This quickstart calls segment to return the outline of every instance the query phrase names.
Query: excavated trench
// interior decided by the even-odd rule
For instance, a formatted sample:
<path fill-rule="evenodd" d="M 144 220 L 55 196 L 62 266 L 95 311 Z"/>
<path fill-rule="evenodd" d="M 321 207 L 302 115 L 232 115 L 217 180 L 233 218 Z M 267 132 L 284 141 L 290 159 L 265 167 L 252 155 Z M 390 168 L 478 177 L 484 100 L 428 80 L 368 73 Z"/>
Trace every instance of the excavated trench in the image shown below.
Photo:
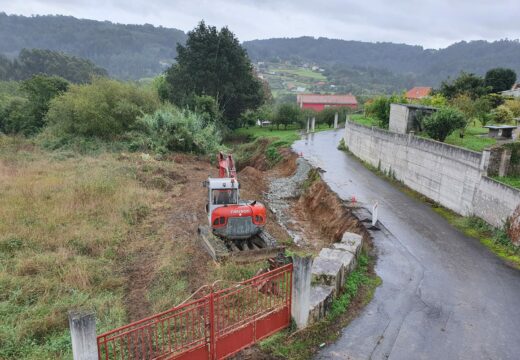
<path fill-rule="evenodd" d="M 358 210 L 348 203 L 340 199 L 321 178 L 320 169 L 312 168 L 310 164 L 304 159 L 291 154 L 289 157 L 285 156 L 286 162 L 284 168 L 290 167 L 295 171 L 289 176 L 281 177 L 271 176 L 266 196 L 267 204 L 279 223 L 292 238 L 297 247 L 315 252 L 319 252 L 322 248 L 340 240 L 344 232 L 353 232 L 361 235 L 368 241 L 368 233 L 362 222 L 354 213 Z"/>

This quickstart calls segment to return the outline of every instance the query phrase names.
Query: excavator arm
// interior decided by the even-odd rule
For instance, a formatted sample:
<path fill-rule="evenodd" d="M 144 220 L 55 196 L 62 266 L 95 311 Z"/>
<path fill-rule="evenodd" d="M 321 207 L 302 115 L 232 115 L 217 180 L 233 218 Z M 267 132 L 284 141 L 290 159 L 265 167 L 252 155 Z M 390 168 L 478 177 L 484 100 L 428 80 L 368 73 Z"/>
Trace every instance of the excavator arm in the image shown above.
<path fill-rule="evenodd" d="M 237 179 L 236 172 L 236 170 L 234 160 L 231 154 L 225 155 L 221 152 L 220 151 L 217 155 L 217 166 L 219 170 L 219 177 L 222 178 L 232 178 Z"/>

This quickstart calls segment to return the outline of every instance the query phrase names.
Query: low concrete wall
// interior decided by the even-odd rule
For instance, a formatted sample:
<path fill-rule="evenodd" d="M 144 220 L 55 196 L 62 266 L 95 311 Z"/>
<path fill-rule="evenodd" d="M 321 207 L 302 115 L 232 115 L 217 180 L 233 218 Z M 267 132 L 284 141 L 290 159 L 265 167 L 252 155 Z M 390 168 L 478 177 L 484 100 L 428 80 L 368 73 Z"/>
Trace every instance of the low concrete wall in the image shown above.
<path fill-rule="evenodd" d="M 492 225 L 496 227 L 502 226 L 506 219 L 511 216 L 514 211 L 520 203 L 520 191 L 492 179 L 486 176 L 482 176 L 479 184 L 476 190 L 473 202 L 473 209 L 474 215 L 479 217 L 485 220 Z"/>
<path fill-rule="evenodd" d="M 464 216 L 476 215 L 495 226 L 501 226 L 512 213 L 516 207 L 511 204 L 520 197 L 520 192 L 500 183 L 495 182 L 488 178 L 483 178 L 489 157 L 485 157 L 480 153 L 411 135 L 400 134 L 376 128 L 371 128 L 355 123 L 347 122 L 343 141 L 352 153 L 364 161 L 390 174 L 411 188 L 444 206 Z M 493 204 L 501 208 L 492 207 L 491 203 L 484 207 L 483 200 L 494 198 Z M 490 181 L 496 183 L 491 186 Z"/>

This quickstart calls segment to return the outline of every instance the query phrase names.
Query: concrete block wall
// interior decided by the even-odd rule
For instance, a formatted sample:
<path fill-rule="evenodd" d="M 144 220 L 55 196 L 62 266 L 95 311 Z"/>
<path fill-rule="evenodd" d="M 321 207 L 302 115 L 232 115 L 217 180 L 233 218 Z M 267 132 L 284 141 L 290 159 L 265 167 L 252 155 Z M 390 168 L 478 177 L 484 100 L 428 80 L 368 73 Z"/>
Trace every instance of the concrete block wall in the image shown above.
<path fill-rule="evenodd" d="M 389 127 L 391 131 L 399 133 L 404 134 L 408 132 L 409 124 L 409 110 L 406 106 L 399 104 L 391 104 L 390 107 L 389 123 Z"/>
<path fill-rule="evenodd" d="M 310 290 L 309 323 L 311 324 L 325 317 L 331 306 L 334 298 L 338 294 L 344 286 L 349 274 L 353 271 L 357 262 L 357 257 L 360 253 L 363 242 L 362 236 L 354 233 L 345 232 L 340 242 L 333 244 L 332 248 L 323 248 L 313 262 L 312 267 L 312 286 Z"/>
<path fill-rule="evenodd" d="M 431 140 L 417 137 L 410 134 L 401 134 L 376 128 L 371 128 L 355 123 L 347 122 L 343 141 L 352 153 L 364 161 L 393 175 L 407 186 L 446 207 L 464 216 L 475 215 L 480 217 L 494 226 L 501 226 L 513 212 L 516 207 L 511 204 L 518 199 L 520 192 L 500 183 L 490 185 L 489 180 L 482 180 L 486 170 L 489 157 L 483 157 L 483 154 Z M 490 199 L 495 198 L 493 204 L 502 207 L 498 210 L 483 205 L 484 198 Z M 479 194 L 482 188 L 485 193 Z"/>
<path fill-rule="evenodd" d="M 513 213 L 516 208 L 520 203 L 520 191 L 492 179 L 486 176 L 482 176 L 473 200 L 474 207 L 473 210 L 475 215 L 485 220 L 492 225 L 496 227 L 501 227 L 509 216 Z"/>

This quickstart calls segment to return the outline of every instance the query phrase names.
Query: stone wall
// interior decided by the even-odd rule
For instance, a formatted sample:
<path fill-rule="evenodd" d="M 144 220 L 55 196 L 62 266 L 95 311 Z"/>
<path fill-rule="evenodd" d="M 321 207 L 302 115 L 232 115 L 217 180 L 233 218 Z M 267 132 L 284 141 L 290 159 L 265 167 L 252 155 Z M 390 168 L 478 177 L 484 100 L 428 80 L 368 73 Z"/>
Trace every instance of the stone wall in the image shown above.
<path fill-rule="evenodd" d="M 484 156 L 480 153 L 411 135 L 400 134 L 376 128 L 371 128 L 354 123 L 347 122 L 344 137 L 346 145 L 352 153 L 364 161 L 392 175 L 409 187 L 448 208 L 464 216 L 476 215 L 495 226 L 501 226 L 517 207 L 512 205 L 513 199 L 519 199 L 519 191 L 497 182 L 494 186 L 489 185 L 490 178 L 481 179 L 485 173 L 489 156 Z M 484 196 L 488 198 L 492 196 L 497 200 L 492 203 L 501 209 L 493 209 L 489 206 L 483 207 Z M 482 190 L 484 194 L 476 194 Z"/>

